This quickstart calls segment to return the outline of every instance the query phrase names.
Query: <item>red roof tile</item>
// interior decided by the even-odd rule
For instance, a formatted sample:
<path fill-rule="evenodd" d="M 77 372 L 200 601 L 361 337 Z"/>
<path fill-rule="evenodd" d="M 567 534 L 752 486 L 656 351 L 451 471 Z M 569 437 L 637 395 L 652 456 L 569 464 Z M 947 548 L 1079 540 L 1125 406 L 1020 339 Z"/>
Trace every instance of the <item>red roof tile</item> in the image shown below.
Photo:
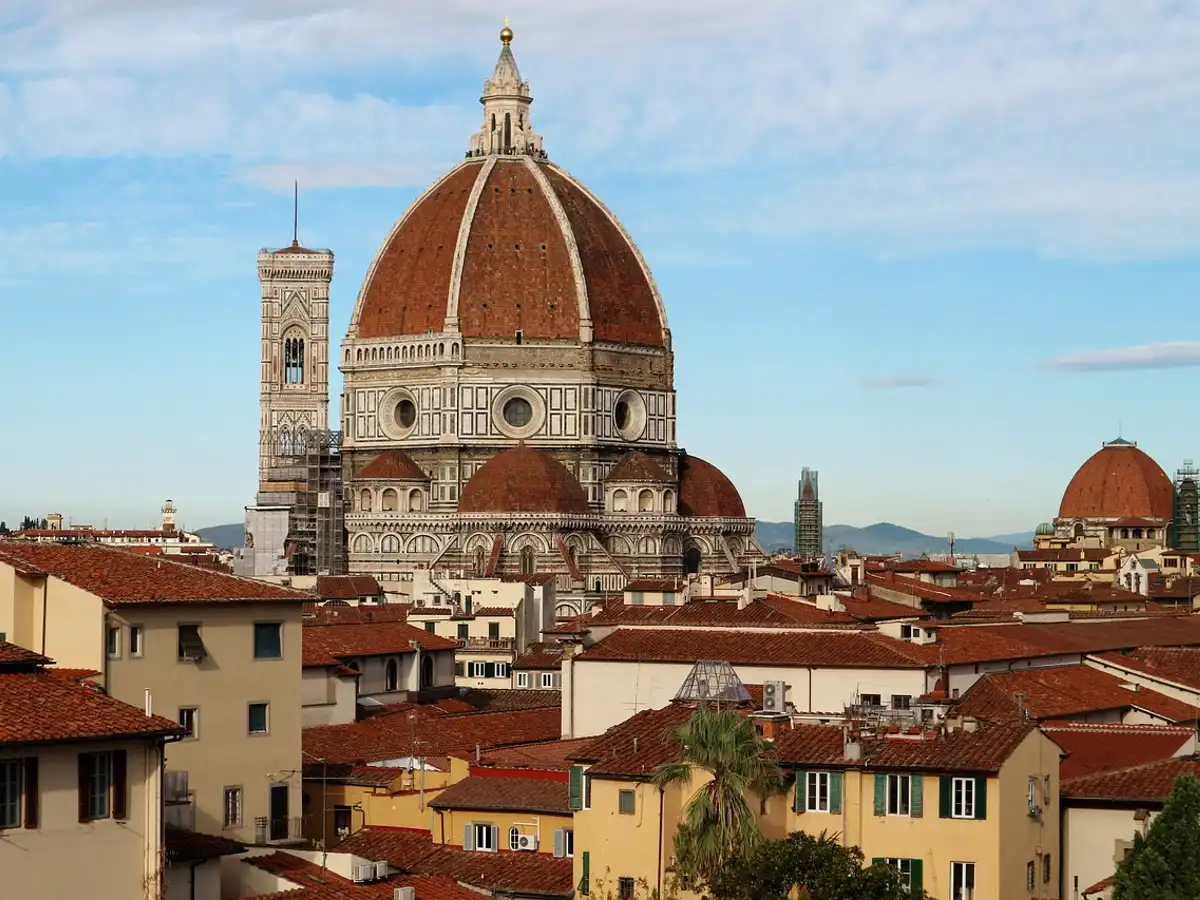
<path fill-rule="evenodd" d="M 881 590 L 912 597 L 926 603 L 974 603 L 983 599 L 978 591 L 956 586 L 941 586 L 922 581 L 917 578 L 888 571 L 880 573 L 866 572 L 865 579 L 871 596 L 875 596 L 877 591 Z"/>
<path fill-rule="evenodd" d="M 734 664 L 819 666 L 853 668 L 922 667 L 936 661 L 937 647 L 911 644 L 875 633 L 813 632 L 791 632 L 771 633 L 708 629 L 659 628 L 653 629 L 619 628 L 578 656 L 577 660 L 596 661 L 696 662 L 701 659 L 718 659 Z"/>
<path fill-rule="evenodd" d="M 479 711 L 493 712 L 550 708 L 561 711 L 561 692 L 548 690 L 514 690 L 506 689 L 494 690 L 472 689 L 460 695 L 460 699 Z"/>
<path fill-rule="evenodd" d="M 0 673 L 0 743 L 29 743 L 86 740 L 113 737 L 159 737 L 183 735 L 177 723 L 159 716 L 146 716 L 143 710 L 116 700 L 94 688 L 40 672 L 28 674 Z"/>
<path fill-rule="evenodd" d="M 586 515 L 589 511 L 587 497 L 575 476 L 560 462 L 546 452 L 534 449 L 521 442 L 495 456 L 478 469 L 461 491 L 458 507 L 460 513 L 485 513 L 528 512 Z"/>
<path fill-rule="evenodd" d="M 84 668 L 70 668 L 50 667 L 45 670 L 46 674 L 72 682 L 84 682 L 101 675 L 102 673 L 96 670 Z"/>
<path fill-rule="evenodd" d="M 412 609 L 407 604 L 366 604 L 355 606 L 332 603 L 314 607 L 306 612 L 305 624 L 329 625 L 406 622 Z"/>
<path fill-rule="evenodd" d="M 1057 623 L 996 625 L 947 625 L 938 629 L 938 644 L 930 646 L 936 651 L 940 648 L 947 664 L 1059 655 L 1090 654 L 1142 646 L 1179 646 L 1200 645 L 1200 616 L 1157 617 Z"/>
<path fill-rule="evenodd" d="M 872 598 L 848 597 L 839 595 L 838 600 L 845 608 L 847 614 L 860 621 L 867 622 L 874 622 L 899 619 L 924 618 L 924 611 L 898 603 L 885 600 L 881 598 Z"/>
<path fill-rule="evenodd" d="M 263 582 L 212 571 L 173 561 L 166 557 L 149 557 L 101 545 L 0 543 L 0 563 L 22 562 L 102 598 L 110 606 L 141 604 L 209 602 L 260 602 L 271 601 L 303 603 L 308 595 Z"/>
<path fill-rule="evenodd" d="M 305 622 L 302 632 L 303 650 L 303 665 L 307 667 L 330 666 L 350 658 L 415 652 L 411 645 L 415 643 L 424 651 L 454 651 L 457 647 L 457 642 L 431 633 L 403 622 L 378 622 L 358 624 L 320 624 Z"/>
<path fill-rule="evenodd" d="M 383 593 L 380 585 L 372 575 L 339 575 L 337 576 L 318 576 L 316 583 L 316 594 L 324 600 L 350 600 L 371 597 L 378 597 Z"/>
<path fill-rule="evenodd" d="M 304 770 L 304 777 L 325 780 L 336 783 L 362 786 L 383 787 L 390 785 L 409 771 L 406 767 L 391 767 L 339 764 L 307 761 Z"/>
<path fill-rule="evenodd" d="M 963 571 L 958 567 L 938 561 L 927 559 L 911 559 L 892 562 L 888 567 L 892 572 L 900 573 L 956 574 Z"/>
<path fill-rule="evenodd" d="M 471 775 L 440 792 L 429 804 L 434 809 L 505 811 L 569 815 L 571 811 L 568 801 L 568 785 L 566 781 L 524 777 L 517 778 Z"/>
<path fill-rule="evenodd" d="M 1200 776 L 1200 760 L 1192 756 L 1155 761 L 1128 768 L 1108 771 L 1065 780 L 1061 783 L 1060 792 L 1064 800 L 1099 800 L 1147 803 L 1162 803 L 1170 793 L 1178 776 L 1188 774 Z"/>
<path fill-rule="evenodd" d="M 858 621 L 847 613 L 826 611 L 788 596 L 769 595 L 740 608 L 737 596 L 695 598 L 686 603 L 671 605 L 645 604 L 627 604 L 620 597 L 592 607 L 591 613 L 581 618 L 581 626 L 659 626 L 663 625 L 697 627 L 766 627 L 781 628 L 836 627 L 853 628 Z M 909 610 L 910 616 L 919 614 L 918 610 Z"/>
<path fill-rule="evenodd" d="M 681 746 L 676 736 L 677 731 L 695 712 L 695 706 L 679 703 L 674 703 L 663 708 L 641 711 L 597 737 L 575 752 L 572 758 L 581 762 L 591 763 L 589 770 L 592 774 L 622 777 L 650 777 L 657 766 L 678 758 Z"/>
<path fill-rule="evenodd" d="M 402 450 L 394 449 L 381 452 L 357 474 L 356 479 L 375 480 L 410 480 L 429 481 L 429 476 Z"/>
<path fill-rule="evenodd" d="M 1060 775 L 1064 780 L 1114 769 L 1120 769 L 1176 756 L 1195 736 L 1194 727 L 1167 726 L 1069 723 L 1047 722 L 1042 725 L 1043 732 L 1067 753 L 1060 765 Z"/>
<path fill-rule="evenodd" d="M 613 467 L 605 478 L 605 482 L 672 483 L 676 480 L 662 464 L 647 454 L 640 451 L 629 451 Z"/>
<path fill-rule="evenodd" d="M 1082 896 L 1087 900 L 1093 895 L 1105 891 L 1113 886 L 1115 879 L 1115 875 L 1106 878 L 1088 887 L 1082 892 Z"/>
<path fill-rule="evenodd" d="M 1019 562 L 1101 562 L 1116 555 L 1116 551 L 1104 548 L 1044 548 L 1040 549 L 1017 550 L 1017 558 Z"/>
<path fill-rule="evenodd" d="M 1200 689 L 1200 647 L 1166 646 L 1144 646 L 1122 652 L 1111 652 L 1100 654 L 1099 659 L 1105 663 L 1110 663 L 1133 671 L 1188 687 Z"/>
<path fill-rule="evenodd" d="M 680 593 L 686 588 L 686 583 L 680 579 L 660 579 L 640 578 L 631 580 L 623 588 L 623 592 L 647 592 Z"/>
<path fill-rule="evenodd" d="M 525 653 L 515 659 L 511 666 L 512 670 L 554 670 L 561 669 L 563 649 L 561 644 L 539 643 L 534 643 L 529 645 Z"/>
<path fill-rule="evenodd" d="M 974 683 L 955 708 L 962 714 L 1003 721 L 1019 720 L 1024 713 L 1035 720 L 1060 719 L 1104 711 L 1140 709 L 1172 722 L 1194 722 L 1200 715 L 1195 707 L 1147 688 L 1127 689 L 1120 678 L 1084 664 L 1051 668 L 1030 669 L 986 675 Z M 1019 703 L 1015 697 L 1018 693 L 1025 695 Z"/>
<path fill-rule="evenodd" d="M 19 666 L 24 669 L 31 667 L 35 668 L 52 663 L 50 659 L 41 654 L 12 643 L 0 640 L 0 668 L 8 668 Z"/>
<path fill-rule="evenodd" d="M 482 755 L 478 765 L 484 767 L 493 767 L 503 769 L 530 769 L 544 771 L 567 771 L 575 754 L 596 738 L 584 738 L 554 741 L 514 746 L 488 751 Z"/>
<path fill-rule="evenodd" d="M 384 881 L 356 884 L 327 868 L 284 851 L 279 851 L 270 854 L 246 857 L 241 862 L 270 873 L 295 885 L 292 889 L 266 895 L 255 895 L 254 900 L 368 900 L 391 899 L 397 887 L 414 886 L 417 900 L 478 900 L 478 894 L 445 877 L 433 876 L 391 875 Z"/>
<path fill-rule="evenodd" d="M 165 843 L 168 862 L 185 862 L 214 859 L 223 856 L 240 854 L 248 850 L 244 845 L 221 836 L 200 833 L 167 825 L 165 831 Z"/>

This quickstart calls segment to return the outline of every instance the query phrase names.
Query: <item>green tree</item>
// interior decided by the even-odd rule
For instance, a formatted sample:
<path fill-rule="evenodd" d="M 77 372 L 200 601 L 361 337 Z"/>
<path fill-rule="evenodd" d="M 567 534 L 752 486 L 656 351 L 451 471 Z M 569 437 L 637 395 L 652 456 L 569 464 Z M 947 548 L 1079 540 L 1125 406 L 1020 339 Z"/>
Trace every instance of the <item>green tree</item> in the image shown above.
<path fill-rule="evenodd" d="M 859 847 L 843 847 L 835 837 L 823 833 L 817 836 L 799 831 L 782 840 L 760 842 L 751 852 L 742 857 L 731 858 L 714 874 L 709 883 L 709 894 L 712 900 L 787 900 L 790 896 L 803 900 L 918 900 L 925 895 L 920 891 L 911 891 L 902 884 L 899 873 L 891 867 L 879 863 L 864 868 L 864 858 Z"/>
<path fill-rule="evenodd" d="M 1112 900 L 1195 900 L 1200 897 L 1200 781 L 1194 775 L 1184 775 L 1178 778 L 1161 812 L 1153 820 L 1144 837 L 1139 834 L 1135 836 L 1133 847 L 1116 870 Z"/>
<path fill-rule="evenodd" d="M 712 710 L 702 704 L 689 720 L 678 729 L 676 735 L 683 747 L 680 760 L 660 765 L 654 773 L 654 783 L 663 789 L 671 785 L 688 785 L 695 770 L 704 770 L 712 777 L 689 801 L 675 837 L 676 872 L 680 888 L 693 889 L 707 881 L 727 859 L 748 853 L 763 839 L 748 799 L 751 794 L 764 798 L 782 790 L 783 781 L 779 768 L 771 758 L 762 737 L 750 721 L 733 709 Z"/>

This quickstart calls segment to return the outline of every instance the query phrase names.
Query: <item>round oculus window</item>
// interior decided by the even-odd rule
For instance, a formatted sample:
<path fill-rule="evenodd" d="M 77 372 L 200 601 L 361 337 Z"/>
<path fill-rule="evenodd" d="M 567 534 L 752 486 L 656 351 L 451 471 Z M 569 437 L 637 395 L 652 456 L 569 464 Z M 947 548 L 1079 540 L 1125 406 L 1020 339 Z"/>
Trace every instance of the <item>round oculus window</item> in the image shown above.
<path fill-rule="evenodd" d="M 518 396 L 510 399 L 504 404 L 502 411 L 503 418 L 508 425 L 514 428 L 524 428 L 529 425 L 533 417 L 533 408 L 530 402 L 523 397 Z"/>
<path fill-rule="evenodd" d="M 630 411 L 628 402 L 623 399 L 616 404 L 614 415 L 616 427 L 621 431 L 625 431 L 630 419 Z"/>
<path fill-rule="evenodd" d="M 412 400 L 407 398 L 403 398 L 397 403 L 394 413 L 395 421 L 399 427 L 406 430 L 412 428 L 415 423 L 417 414 L 416 406 Z"/>

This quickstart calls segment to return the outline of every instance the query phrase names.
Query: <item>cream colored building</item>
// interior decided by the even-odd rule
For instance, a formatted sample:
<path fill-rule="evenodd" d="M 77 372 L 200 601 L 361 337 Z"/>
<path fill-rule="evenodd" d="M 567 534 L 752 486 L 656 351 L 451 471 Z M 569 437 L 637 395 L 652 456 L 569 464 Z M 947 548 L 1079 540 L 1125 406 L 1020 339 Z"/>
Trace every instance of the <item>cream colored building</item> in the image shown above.
<path fill-rule="evenodd" d="M 48 658 L 8 643 L 0 643 L 0 892 L 4 897 L 62 900 L 98 896 L 157 900 L 164 885 L 161 783 L 166 743 L 181 734 L 176 723 L 106 697 L 88 686 L 47 673 Z"/>
<path fill-rule="evenodd" d="M 65 666 L 97 671 L 97 682 L 114 698 L 141 705 L 149 695 L 154 710 L 184 725 L 188 735 L 169 749 L 164 787 L 168 823 L 249 843 L 286 842 L 301 838 L 301 613 L 306 594 L 161 559 L 103 547 L 0 544 L 0 630 L 15 642 L 51 656 Z"/>

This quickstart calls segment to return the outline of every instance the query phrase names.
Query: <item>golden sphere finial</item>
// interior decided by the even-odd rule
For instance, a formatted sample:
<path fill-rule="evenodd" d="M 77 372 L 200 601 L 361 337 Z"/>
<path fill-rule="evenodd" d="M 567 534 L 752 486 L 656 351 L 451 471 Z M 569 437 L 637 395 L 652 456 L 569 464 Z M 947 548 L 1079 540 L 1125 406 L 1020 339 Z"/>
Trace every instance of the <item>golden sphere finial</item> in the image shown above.
<path fill-rule="evenodd" d="M 509 25 L 509 20 L 507 16 L 505 18 L 505 23 L 500 33 L 500 38 L 503 44 L 507 45 L 510 44 L 513 39 L 513 32 Z"/>

